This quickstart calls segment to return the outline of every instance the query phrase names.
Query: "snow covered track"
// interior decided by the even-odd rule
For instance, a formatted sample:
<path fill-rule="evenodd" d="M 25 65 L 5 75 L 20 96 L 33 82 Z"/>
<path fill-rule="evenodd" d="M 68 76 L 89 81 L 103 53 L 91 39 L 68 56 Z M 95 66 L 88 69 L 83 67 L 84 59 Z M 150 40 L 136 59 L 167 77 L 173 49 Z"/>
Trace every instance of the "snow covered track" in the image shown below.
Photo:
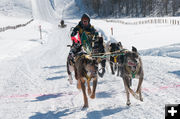
<path fill-rule="evenodd" d="M 43 98 L 48 97 L 55 97 L 57 98 L 63 96 L 74 95 L 78 94 L 75 90 L 74 92 L 70 91 L 72 92 L 64 92 L 58 93 L 42 94 L 21 94 L 11 95 L 7 96 L 3 95 L 0 96 L 0 99 L 4 98 L 8 99 L 15 98 L 36 98 L 43 97 L 41 98 L 45 97 Z M 161 90 L 166 90 L 170 88 L 170 89 L 173 88 L 180 88 L 180 82 L 177 82 L 177 85 L 172 85 L 157 87 L 156 88 L 152 87 L 146 87 L 142 88 L 142 91 L 147 92 L 157 92 Z"/>
<path fill-rule="evenodd" d="M 37 19 L 43 20 L 49 22 L 54 22 L 57 20 L 55 20 L 57 17 L 54 10 L 53 9 L 49 0 L 31 0 L 33 12 L 33 17 Z"/>

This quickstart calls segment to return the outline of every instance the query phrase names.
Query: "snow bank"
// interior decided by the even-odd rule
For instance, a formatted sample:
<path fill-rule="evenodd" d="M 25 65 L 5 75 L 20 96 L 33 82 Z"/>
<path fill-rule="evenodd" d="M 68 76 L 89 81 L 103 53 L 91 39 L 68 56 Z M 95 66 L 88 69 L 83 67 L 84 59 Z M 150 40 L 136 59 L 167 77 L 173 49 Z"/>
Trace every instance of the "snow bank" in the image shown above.
<path fill-rule="evenodd" d="M 176 44 L 174 44 L 170 45 L 157 48 L 150 49 L 146 50 L 142 50 L 140 53 L 142 54 L 140 55 L 147 56 L 158 56 L 169 57 L 176 58 L 180 58 L 180 44 L 178 43 Z"/>

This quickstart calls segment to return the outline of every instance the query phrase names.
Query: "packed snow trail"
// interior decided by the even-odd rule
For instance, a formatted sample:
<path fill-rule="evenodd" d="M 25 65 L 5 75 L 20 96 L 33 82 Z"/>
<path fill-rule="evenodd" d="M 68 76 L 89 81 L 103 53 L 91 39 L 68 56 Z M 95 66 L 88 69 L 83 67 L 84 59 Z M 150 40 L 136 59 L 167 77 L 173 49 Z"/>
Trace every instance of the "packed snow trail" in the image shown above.
<path fill-rule="evenodd" d="M 66 29 L 64 29 L 60 30 L 56 28 L 54 28 L 54 30 L 50 34 L 48 38 L 49 39 L 46 43 L 39 47 L 37 47 L 33 50 L 26 52 L 26 54 L 15 59 L 14 60 L 6 61 L 1 62 L 1 79 L 3 79 L 1 83 L 1 94 L 5 94 L 0 96 L 3 101 L 1 101 L 2 105 L 10 104 L 12 106 L 4 106 L 4 108 L 11 107 L 15 106 L 13 102 L 20 99 L 16 98 L 15 97 L 15 96 L 28 94 L 29 95 L 37 95 L 49 93 L 53 93 L 55 92 L 50 92 L 55 88 L 56 88 L 54 84 L 56 81 L 52 82 L 52 81 L 58 79 L 65 78 L 68 76 L 59 74 L 58 71 L 63 72 L 61 73 L 66 72 L 65 68 L 64 68 L 66 63 L 63 61 L 66 61 L 67 52 L 64 52 L 64 50 L 69 50 L 66 46 L 66 44 L 68 44 L 69 35 L 67 31 L 62 31 Z M 9 111 L 13 113 L 11 118 L 16 118 L 17 115 L 19 119 L 20 118 L 26 118 L 28 117 L 23 117 L 23 112 L 25 115 L 26 111 L 23 107 L 24 103 L 27 107 L 28 102 L 31 102 L 31 99 L 26 99 L 22 101 L 24 102 L 19 101 L 15 105 L 22 107 L 21 111 L 12 109 L 5 110 L 7 109 L 0 109 L 8 115 L 3 115 L 4 113 L 1 113 L 3 118 L 10 118 L 7 116 L 11 116 L 5 111 Z M 4 103 L 4 101 L 6 102 L 6 98 L 10 97 L 8 102 Z M 35 108 L 34 105 L 33 107 L 29 107 L 31 108 Z M 63 45 L 61 45 L 62 43 L 63 41 Z M 44 91 L 41 89 L 45 89 Z"/>
<path fill-rule="evenodd" d="M 56 13 L 52 7 L 50 1 L 48 0 L 31 0 L 32 5 L 33 17 L 36 19 L 44 20 L 48 22 L 53 22 L 57 21 L 56 20 L 54 20 L 58 18 Z"/>

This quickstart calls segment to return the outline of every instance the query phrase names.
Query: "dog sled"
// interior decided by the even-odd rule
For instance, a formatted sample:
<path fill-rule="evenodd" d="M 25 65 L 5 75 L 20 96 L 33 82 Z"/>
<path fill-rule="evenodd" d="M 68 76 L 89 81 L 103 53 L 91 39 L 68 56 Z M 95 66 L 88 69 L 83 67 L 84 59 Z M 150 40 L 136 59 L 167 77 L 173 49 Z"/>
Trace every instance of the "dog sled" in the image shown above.
<path fill-rule="evenodd" d="M 99 53 L 105 53 L 105 48 L 103 44 L 104 43 L 103 41 L 103 37 L 95 37 L 97 38 L 90 36 L 92 35 L 87 35 L 84 31 L 82 35 L 81 34 L 81 39 L 78 32 L 77 35 L 72 37 L 71 38 L 73 42 L 72 47 L 75 44 L 79 44 L 77 43 L 81 44 L 83 52 L 85 52 L 87 55 L 95 60 L 97 60 L 101 67 L 101 71 L 98 71 L 98 75 L 101 77 L 103 77 L 105 72 L 106 59 L 104 57 L 103 59 L 99 57 L 100 58 L 92 57 L 92 54 Z M 69 47 L 71 47 L 70 45 Z"/>

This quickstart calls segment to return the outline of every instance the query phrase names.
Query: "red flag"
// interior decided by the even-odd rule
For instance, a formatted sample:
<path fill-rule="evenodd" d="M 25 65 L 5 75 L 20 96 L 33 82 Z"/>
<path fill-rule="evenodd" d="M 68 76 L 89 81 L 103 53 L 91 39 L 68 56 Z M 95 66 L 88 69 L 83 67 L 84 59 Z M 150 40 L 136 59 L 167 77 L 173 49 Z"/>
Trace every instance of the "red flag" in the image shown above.
<path fill-rule="evenodd" d="M 78 40 L 81 45 L 81 41 L 79 33 L 79 31 L 76 36 L 72 36 L 71 39 L 73 41 L 76 43 L 78 43 Z"/>

